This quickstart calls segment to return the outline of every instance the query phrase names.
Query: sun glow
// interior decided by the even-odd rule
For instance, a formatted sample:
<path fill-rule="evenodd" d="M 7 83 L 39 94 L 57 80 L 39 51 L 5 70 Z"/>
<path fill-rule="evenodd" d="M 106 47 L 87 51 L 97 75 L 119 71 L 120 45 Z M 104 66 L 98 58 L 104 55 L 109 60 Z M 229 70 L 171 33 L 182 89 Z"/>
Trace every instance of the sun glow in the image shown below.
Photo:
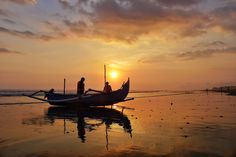
<path fill-rule="evenodd" d="M 112 78 L 117 78 L 118 77 L 118 73 L 116 71 L 112 71 L 110 74 Z"/>

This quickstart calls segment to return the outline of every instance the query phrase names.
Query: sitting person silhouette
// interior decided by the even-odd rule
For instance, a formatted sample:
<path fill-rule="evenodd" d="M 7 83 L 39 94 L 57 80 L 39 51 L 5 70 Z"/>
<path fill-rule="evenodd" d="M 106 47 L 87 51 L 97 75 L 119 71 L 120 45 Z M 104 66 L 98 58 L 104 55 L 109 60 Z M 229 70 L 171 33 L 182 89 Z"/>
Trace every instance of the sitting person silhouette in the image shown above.
<path fill-rule="evenodd" d="M 84 94 L 85 87 L 84 80 L 85 82 L 85 78 L 83 76 L 79 82 L 78 80 L 77 87 L 77 94 L 80 94 L 78 95 L 83 94 Z"/>
<path fill-rule="evenodd" d="M 50 93 L 54 93 L 54 89 L 52 88 L 47 92 Z"/>
<path fill-rule="evenodd" d="M 106 82 L 103 90 L 104 93 L 111 93 L 112 91 L 112 89 L 110 85 L 109 86 L 109 82 Z"/>

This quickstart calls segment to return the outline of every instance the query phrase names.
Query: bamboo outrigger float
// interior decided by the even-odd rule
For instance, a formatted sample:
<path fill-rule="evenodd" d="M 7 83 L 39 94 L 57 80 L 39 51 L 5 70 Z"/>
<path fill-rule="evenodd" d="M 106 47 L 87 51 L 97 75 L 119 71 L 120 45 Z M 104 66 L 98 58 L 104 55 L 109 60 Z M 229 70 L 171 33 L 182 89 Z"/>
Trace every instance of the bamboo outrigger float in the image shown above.
<path fill-rule="evenodd" d="M 130 80 L 128 79 L 121 87 L 120 89 L 113 91 L 110 93 L 105 93 L 101 92 L 91 93 L 91 90 L 89 90 L 83 94 L 80 95 L 76 94 L 55 93 L 52 91 L 43 91 L 41 90 L 32 94 L 33 95 L 27 95 L 28 97 L 39 100 L 47 102 L 52 105 L 63 106 L 70 106 L 83 105 L 84 107 L 95 106 L 103 106 L 112 105 L 117 103 L 132 100 L 135 98 L 127 98 L 129 91 L 130 84 Z M 37 96 L 38 93 L 44 93 L 45 97 L 43 98 Z"/>

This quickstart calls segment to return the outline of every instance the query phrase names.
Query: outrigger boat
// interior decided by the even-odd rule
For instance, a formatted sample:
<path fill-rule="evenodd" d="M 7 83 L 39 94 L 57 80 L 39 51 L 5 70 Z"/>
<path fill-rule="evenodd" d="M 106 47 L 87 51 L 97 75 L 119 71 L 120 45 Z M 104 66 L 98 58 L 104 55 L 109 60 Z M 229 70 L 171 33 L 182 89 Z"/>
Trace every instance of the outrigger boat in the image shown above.
<path fill-rule="evenodd" d="M 27 95 L 28 97 L 39 100 L 47 102 L 52 105 L 63 106 L 73 106 L 82 105 L 83 107 L 98 106 L 103 106 L 112 105 L 117 103 L 132 100 L 135 98 L 127 98 L 129 91 L 130 84 L 130 80 L 128 79 L 121 87 L 120 89 L 113 91 L 110 93 L 104 93 L 99 91 L 93 90 L 89 90 L 84 93 L 85 94 L 80 95 L 76 94 L 54 93 L 54 91 L 43 91 L 41 90 L 34 93 L 30 95 Z M 42 98 L 37 96 L 38 93 L 44 93 L 44 98 Z M 93 91 L 93 93 L 90 92 Z"/>

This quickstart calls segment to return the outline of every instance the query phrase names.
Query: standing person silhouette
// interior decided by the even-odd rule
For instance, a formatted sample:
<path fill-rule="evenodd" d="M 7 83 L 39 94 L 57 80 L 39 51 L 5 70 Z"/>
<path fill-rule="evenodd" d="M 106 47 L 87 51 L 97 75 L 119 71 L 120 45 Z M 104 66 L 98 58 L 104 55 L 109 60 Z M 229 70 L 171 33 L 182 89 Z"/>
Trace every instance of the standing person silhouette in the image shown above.
<path fill-rule="evenodd" d="M 79 82 L 78 80 L 77 87 L 77 94 L 79 95 L 84 94 L 85 88 L 85 84 L 84 83 L 85 79 L 83 76 Z"/>

